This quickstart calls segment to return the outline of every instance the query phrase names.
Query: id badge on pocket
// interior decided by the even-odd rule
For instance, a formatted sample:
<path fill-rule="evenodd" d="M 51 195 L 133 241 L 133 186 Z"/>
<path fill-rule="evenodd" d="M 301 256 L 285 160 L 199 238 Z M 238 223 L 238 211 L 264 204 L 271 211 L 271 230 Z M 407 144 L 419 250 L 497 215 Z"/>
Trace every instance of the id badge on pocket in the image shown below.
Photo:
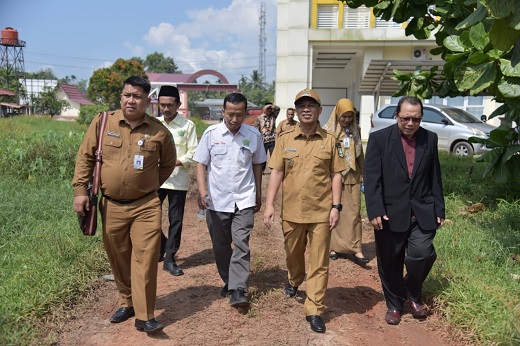
<path fill-rule="evenodd" d="M 345 137 L 347 138 L 344 138 L 343 142 L 344 148 L 350 148 L 350 137 Z"/>
<path fill-rule="evenodd" d="M 143 170 L 144 164 L 144 156 L 142 155 L 136 154 L 134 157 L 134 169 Z"/>

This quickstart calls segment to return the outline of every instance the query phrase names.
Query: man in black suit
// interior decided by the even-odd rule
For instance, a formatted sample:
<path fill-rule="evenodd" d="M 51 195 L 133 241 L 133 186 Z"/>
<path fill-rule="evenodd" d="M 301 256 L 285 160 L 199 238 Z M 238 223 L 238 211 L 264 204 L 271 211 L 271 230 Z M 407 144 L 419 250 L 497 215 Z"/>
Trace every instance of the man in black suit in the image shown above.
<path fill-rule="evenodd" d="M 405 301 L 408 300 L 414 318 L 425 319 L 429 311 L 421 302 L 422 285 L 431 269 L 436 258 L 433 242 L 436 230 L 444 224 L 445 209 L 437 145 L 438 139 L 436 134 L 419 126 L 423 115 L 423 105 L 419 99 L 407 96 L 401 99 L 396 108 L 396 124 L 371 134 L 368 142 L 364 170 L 364 181 L 367 215 L 375 231 L 375 235 L 378 269 L 388 310 L 385 317 L 387 323 L 397 325 L 400 321 Z M 403 278 L 403 268 L 405 264 L 407 274 Z"/>

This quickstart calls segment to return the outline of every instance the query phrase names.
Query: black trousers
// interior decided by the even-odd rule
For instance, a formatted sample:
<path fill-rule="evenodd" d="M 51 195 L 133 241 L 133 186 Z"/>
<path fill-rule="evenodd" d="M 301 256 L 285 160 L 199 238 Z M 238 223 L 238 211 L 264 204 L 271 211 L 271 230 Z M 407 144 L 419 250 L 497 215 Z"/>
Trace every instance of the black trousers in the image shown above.
<path fill-rule="evenodd" d="M 274 150 L 275 145 L 275 141 L 271 141 L 273 142 L 264 143 L 264 147 L 267 155 L 268 151 L 269 152 L 269 156 L 270 158 Z M 262 171 L 265 171 L 265 169 L 267 165 L 267 161 L 262 164 Z"/>
<path fill-rule="evenodd" d="M 166 189 L 165 189 L 160 188 L 158 192 L 161 203 L 168 197 L 168 215 L 169 219 L 168 238 L 165 237 L 163 232 L 161 239 L 161 248 L 160 255 L 165 254 L 165 262 L 169 262 L 174 261 L 174 257 L 180 247 L 184 213 L 187 191 Z"/>
<path fill-rule="evenodd" d="M 393 309 L 402 311 L 406 298 L 416 302 L 421 302 L 421 296 L 422 286 L 436 259 L 436 253 L 433 244 L 436 230 L 422 230 L 419 226 L 417 222 L 413 220 L 409 230 L 405 232 L 397 232 L 391 231 L 388 227 L 388 222 L 383 223 L 383 230 L 375 230 L 375 240 L 379 275 L 381 280 L 384 294 L 388 309 Z M 406 276 L 402 277 L 404 273 L 403 269 L 406 265 Z"/>

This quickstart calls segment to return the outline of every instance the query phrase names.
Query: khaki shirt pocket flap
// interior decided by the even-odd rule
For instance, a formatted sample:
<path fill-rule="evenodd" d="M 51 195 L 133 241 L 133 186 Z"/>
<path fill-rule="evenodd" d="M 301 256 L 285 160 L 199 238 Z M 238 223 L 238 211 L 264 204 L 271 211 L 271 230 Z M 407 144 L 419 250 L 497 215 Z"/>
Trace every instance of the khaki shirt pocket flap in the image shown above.
<path fill-rule="evenodd" d="M 112 147 L 120 148 L 122 145 L 122 140 L 121 138 L 117 138 L 109 137 L 107 136 L 103 142 L 106 145 Z"/>
<path fill-rule="evenodd" d="M 152 141 L 146 141 L 143 146 L 142 149 L 145 151 L 155 151 L 157 147 L 157 143 Z"/>

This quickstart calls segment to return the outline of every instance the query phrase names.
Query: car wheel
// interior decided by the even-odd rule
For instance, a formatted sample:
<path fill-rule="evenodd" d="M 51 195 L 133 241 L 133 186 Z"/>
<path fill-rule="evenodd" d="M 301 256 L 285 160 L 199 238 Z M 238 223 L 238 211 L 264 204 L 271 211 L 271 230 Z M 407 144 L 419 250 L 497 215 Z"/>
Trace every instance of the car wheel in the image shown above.
<path fill-rule="evenodd" d="M 473 155 L 473 148 L 470 143 L 462 141 L 454 145 L 452 152 L 455 155 L 461 157 L 468 157 Z"/>

